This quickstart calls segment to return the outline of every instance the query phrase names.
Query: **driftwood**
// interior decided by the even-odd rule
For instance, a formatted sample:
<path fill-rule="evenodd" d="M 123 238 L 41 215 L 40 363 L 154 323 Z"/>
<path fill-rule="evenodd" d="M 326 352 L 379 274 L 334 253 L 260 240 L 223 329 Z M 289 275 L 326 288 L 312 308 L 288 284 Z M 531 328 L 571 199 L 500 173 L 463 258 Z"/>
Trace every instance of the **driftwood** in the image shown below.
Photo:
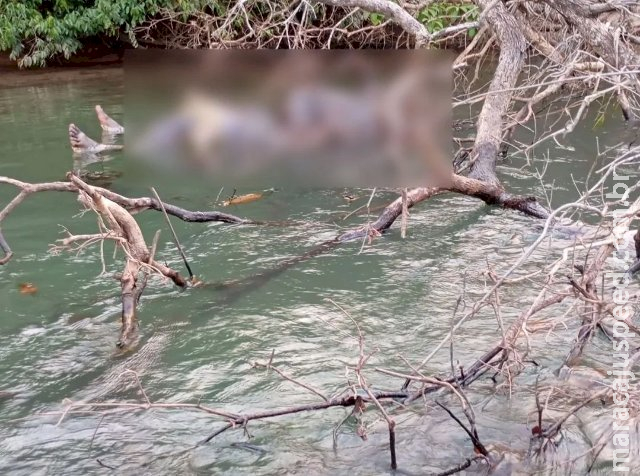
<path fill-rule="evenodd" d="M 453 174 L 449 185 L 445 187 L 415 188 L 408 191 L 406 204 L 407 208 L 411 208 L 417 204 L 431 197 L 447 192 L 453 192 L 483 200 L 487 204 L 520 211 L 535 218 L 548 218 L 549 212 L 533 197 L 521 197 L 510 194 L 500 185 Z M 402 215 L 403 201 L 401 196 L 382 211 L 376 221 L 367 226 L 348 231 L 336 237 L 340 241 L 347 241 L 375 235 L 383 232 L 390 228 L 397 218 Z"/>
<path fill-rule="evenodd" d="M 137 223 L 130 213 L 121 206 L 105 197 L 96 189 L 85 183 L 73 174 L 69 174 L 68 179 L 79 189 L 79 200 L 83 205 L 96 211 L 113 235 L 125 239 L 120 244 L 126 254 L 126 262 L 124 270 L 120 277 L 122 301 L 122 327 L 117 347 L 129 347 L 135 339 L 137 330 L 136 307 L 143 289 L 138 284 L 138 276 L 142 267 L 146 265 L 163 276 L 172 280 L 175 285 L 183 288 L 187 286 L 187 282 L 179 273 L 165 265 L 154 260 L 147 246 L 143 235 Z"/>

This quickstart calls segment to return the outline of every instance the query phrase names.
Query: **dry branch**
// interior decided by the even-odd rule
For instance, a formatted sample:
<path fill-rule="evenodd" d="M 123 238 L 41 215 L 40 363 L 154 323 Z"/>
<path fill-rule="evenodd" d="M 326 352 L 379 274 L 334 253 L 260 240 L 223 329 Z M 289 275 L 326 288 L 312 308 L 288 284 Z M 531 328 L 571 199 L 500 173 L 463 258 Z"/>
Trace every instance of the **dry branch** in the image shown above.
<path fill-rule="evenodd" d="M 192 211 L 148 197 L 130 198 L 120 195 L 104 188 L 91 186 L 92 190 L 131 213 L 138 212 L 149 209 L 160 211 L 164 208 L 167 213 L 188 222 L 221 222 L 231 224 L 277 224 L 275 223 L 255 221 L 216 211 Z M 28 183 L 4 176 L 0 176 L 0 182 L 17 187 L 20 191 L 0 212 L 0 224 L 25 198 L 34 193 L 50 191 L 76 193 L 80 190 L 74 182 L 58 182 Z M 0 265 L 6 264 L 11 258 L 13 254 L 1 231 L 0 225 L 0 247 L 5 255 L 0 261 Z M 281 222 L 277 225 L 284 225 L 288 223 Z"/>
<path fill-rule="evenodd" d="M 249 421 L 275 417 L 303 412 L 322 410 L 335 407 L 352 407 L 361 401 L 370 402 L 374 400 L 368 395 L 350 395 L 339 398 L 335 398 L 328 401 L 310 404 L 297 405 L 273 410 L 268 410 L 259 412 L 242 414 L 235 418 L 231 419 L 230 423 L 205 438 L 200 444 L 207 443 L 220 434 L 230 428 L 244 425 Z M 407 392 L 373 392 L 373 397 L 378 400 L 401 399 L 407 397 Z"/>
<path fill-rule="evenodd" d="M 442 187 L 416 188 L 408 191 L 406 195 L 406 208 L 408 209 L 433 196 L 448 192 L 458 193 L 483 200 L 487 204 L 520 211 L 528 215 L 538 218 L 545 218 L 549 217 L 549 212 L 537 202 L 536 197 L 524 197 L 512 195 L 505 191 L 501 185 L 481 181 L 459 175 L 453 174 L 449 185 Z M 402 213 L 403 207 L 403 198 L 399 197 L 385 208 L 376 220 L 368 226 L 357 228 L 344 233 L 337 237 L 337 241 L 347 241 L 366 237 L 372 229 L 379 233 L 386 231 Z"/>
<path fill-rule="evenodd" d="M 144 287 L 138 287 L 138 276 L 141 270 L 145 266 L 170 279 L 178 286 L 185 288 L 188 283 L 179 273 L 165 265 L 155 261 L 146 244 L 142 231 L 132 215 L 121 206 L 103 196 L 99 190 L 85 183 L 71 172 L 67 177 L 79 190 L 79 200 L 88 208 L 94 209 L 101 217 L 115 236 L 122 238 L 126 241 L 117 243 L 124 251 L 127 258 L 124 270 L 120 278 L 121 285 L 122 307 L 121 319 L 123 324 L 117 346 L 122 347 L 130 346 L 136 337 L 138 324 L 136 316 L 136 307 Z"/>
<path fill-rule="evenodd" d="M 577 337 L 566 357 L 563 365 L 572 366 L 577 362 L 593 332 L 600 323 L 603 317 L 604 302 L 600 301 L 598 298 L 594 281 L 598 276 L 606 261 L 614 250 L 614 245 L 607 245 L 600 248 L 595 258 L 590 265 L 589 269 L 585 272 L 580 285 L 571 279 L 572 286 L 577 289 L 581 296 L 586 302 L 585 316 L 582 321 Z"/>
<path fill-rule="evenodd" d="M 316 0 L 320 3 L 337 7 L 356 8 L 360 8 L 366 11 L 382 14 L 389 17 L 399 25 L 407 32 L 416 37 L 417 45 L 422 45 L 428 42 L 431 37 L 426 27 L 415 18 L 404 8 L 398 4 L 388 0 Z"/>
<path fill-rule="evenodd" d="M 487 183 L 498 185 L 499 181 L 495 173 L 496 163 L 502 139 L 502 125 L 511 101 L 512 89 L 515 85 L 523 65 L 526 48 L 526 42 L 518 23 L 503 3 L 490 0 L 478 0 L 478 4 L 486 11 L 486 20 L 498 39 L 500 47 L 499 62 L 494 72 L 492 80 L 478 120 L 476 138 L 472 152 L 472 164 L 469 176 Z"/>
<path fill-rule="evenodd" d="M 60 191 L 78 193 L 79 201 L 99 214 L 108 229 L 93 235 L 71 235 L 61 241 L 58 247 L 67 247 L 76 242 L 82 242 L 80 249 L 90 243 L 111 239 L 126 252 L 126 265 L 120 278 L 122 301 L 122 328 L 118 346 L 125 346 L 131 343 L 136 333 L 137 323 L 135 314 L 136 306 L 143 288 L 137 287 L 138 275 L 141 269 L 150 270 L 167 278 L 180 287 L 187 287 L 187 282 L 179 273 L 167 266 L 154 260 L 148 249 L 143 235 L 137 223 L 125 206 L 132 210 L 140 209 L 143 201 L 151 209 L 154 205 L 162 209 L 160 202 L 149 198 L 137 199 L 129 199 L 102 188 L 88 185 L 75 175 L 70 173 L 67 177 L 69 181 L 32 184 L 5 177 L 0 177 L 0 183 L 6 183 L 21 189 L 16 197 L 0 211 L 0 223 L 30 194 L 46 191 Z M 0 245 L 5 255 L 0 261 L 0 265 L 5 264 L 12 258 L 12 252 L 0 229 Z"/>

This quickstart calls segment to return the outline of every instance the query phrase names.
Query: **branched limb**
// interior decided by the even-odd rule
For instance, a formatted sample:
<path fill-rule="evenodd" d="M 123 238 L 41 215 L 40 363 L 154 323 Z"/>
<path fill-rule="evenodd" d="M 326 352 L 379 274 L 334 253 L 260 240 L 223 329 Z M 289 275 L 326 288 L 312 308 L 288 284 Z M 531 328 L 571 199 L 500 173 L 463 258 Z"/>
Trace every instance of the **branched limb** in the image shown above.
<path fill-rule="evenodd" d="M 122 207 L 102 195 L 100 190 L 87 184 L 75 175 L 70 173 L 67 178 L 79 189 L 79 201 L 87 207 L 96 211 L 110 230 L 107 234 L 118 238 L 117 243 L 123 250 L 127 258 L 124 270 L 120 278 L 122 301 L 122 325 L 118 347 L 126 347 L 132 344 L 137 334 L 138 322 L 136 318 L 136 307 L 144 286 L 138 287 L 138 273 L 144 268 L 147 272 L 150 269 L 170 279 L 177 285 L 183 288 L 187 286 L 187 281 L 176 271 L 154 260 L 147 246 L 140 227 L 130 213 Z"/>
<path fill-rule="evenodd" d="M 577 283 L 574 279 L 570 279 L 571 285 L 578 291 L 579 295 L 586 303 L 585 316 L 582 321 L 577 337 L 565 359 L 563 365 L 572 366 L 580 356 L 593 332 L 600 323 L 603 317 L 602 311 L 604 307 L 604 303 L 598 298 L 594 282 L 603 266 L 605 261 L 613 251 L 614 247 L 611 244 L 600 248 L 596 257 L 591 264 L 589 270 L 585 272 L 581 283 Z"/>
<path fill-rule="evenodd" d="M 380 234 L 390 228 L 397 218 L 401 216 L 404 207 L 408 209 L 429 198 L 448 192 L 452 192 L 473 197 L 482 200 L 487 204 L 520 211 L 530 216 L 538 218 L 548 218 L 549 212 L 532 197 L 516 196 L 508 193 L 498 184 L 494 184 L 459 175 L 453 174 L 448 185 L 441 187 L 415 188 L 408 191 L 405 199 L 401 196 L 386 207 L 375 221 L 367 226 L 357 228 L 344 233 L 337 237 L 337 241 L 348 241 L 365 237 L 371 234 L 371 229 Z"/>
<path fill-rule="evenodd" d="M 201 444 L 208 442 L 223 432 L 231 428 L 243 425 L 250 421 L 275 417 L 303 412 L 323 410 L 336 407 L 352 407 L 360 401 L 369 402 L 373 400 L 368 396 L 361 396 L 350 395 L 338 398 L 334 398 L 326 402 L 310 404 L 298 405 L 284 408 L 253 413 L 248 413 L 240 415 L 235 418 L 230 418 L 231 422 L 210 435 L 201 442 Z M 407 392 L 374 392 L 373 395 L 377 400 L 386 400 L 390 399 L 403 398 L 407 396 Z"/>
<path fill-rule="evenodd" d="M 251 220 L 216 211 L 190 211 L 174 205 L 162 202 L 152 197 L 129 198 L 103 188 L 91 186 L 91 190 L 131 213 L 149 209 L 160 211 L 165 209 L 166 213 L 177 217 L 184 221 L 191 222 L 221 222 L 231 224 L 276 224 Z M 0 176 L 0 183 L 16 186 L 20 191 L 0 212 L 0 231 L 3 220 L 26 198 L 33 193 L 52 191 L 77 193 L 79 189 L 75 182 L 58 182 L 28 183 L 4 176 Z M 0 265 L 8 263 L 13 255 L 6 239 L 2 236 L 0 247 L 5 255 L 0 260 Z M 282 225 L 287 223 L 276 223 Z"/>
<path fill-rule="evenodd" d="M 257 362 L 253 362 L 253 367 L 258 368 L 263 368 L 267 370 L 272 370 L 282 377 L 284 379 L 291 382 L 320 397 L 325 401 L 329 401 L 329 398 L 325 396 L 322 392 L 305 383 L 298 380 L 292 377 L 273 365 L 272 361 L 273 359 L 273 352 L 270 360 L 265 364 Z"/>

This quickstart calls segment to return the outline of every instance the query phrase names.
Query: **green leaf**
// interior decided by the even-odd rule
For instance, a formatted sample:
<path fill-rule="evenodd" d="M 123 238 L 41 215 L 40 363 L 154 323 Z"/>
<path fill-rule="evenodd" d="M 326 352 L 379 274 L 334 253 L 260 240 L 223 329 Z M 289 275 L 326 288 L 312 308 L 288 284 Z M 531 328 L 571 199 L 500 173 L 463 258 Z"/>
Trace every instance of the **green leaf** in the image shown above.
<path fill-rule="evenodd" d="M 384 16 L 380 14 L 376 13 L 370 13 L 369 17 L 372 24 L 372 25 L 376 26 L 380 25 L 383 21 L 384 20 Z"/>

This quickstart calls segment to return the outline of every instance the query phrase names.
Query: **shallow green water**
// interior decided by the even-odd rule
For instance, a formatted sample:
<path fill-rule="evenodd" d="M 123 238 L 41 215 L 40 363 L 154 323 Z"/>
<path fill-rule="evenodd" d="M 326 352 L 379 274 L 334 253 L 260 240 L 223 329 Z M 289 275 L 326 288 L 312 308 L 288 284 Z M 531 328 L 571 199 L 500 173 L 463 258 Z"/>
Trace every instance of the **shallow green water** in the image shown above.
<path fill-rule="evenodd" d="M 189 289 L 183 293 L 157 279 L 150 282 L 139 307 L 141 340 L 135 351 L 119 356 L 114 346 L 119 330 L 119 283 L 112 277 L 122 269 L 122 255 L 113 258 L 111 245 L 105 246 L 106 275 L 102 271 L 99 246 L 80 253 L 49 254 L 48 249 L 65 227 L 75 233 L 93 233 L 97 225 L 90 212 L 78 217 L 80 209 L 73 194 L 52 192 L 31 196 L 3 222 L 3 232 L 15 252 L 14 260 L 0 269 L 0 390 L 16 393 L 0 403 L 0 474 L 108 474 L 110 465 L 121 474 L 388 474 L 389 470 L 386 426 L 372 408 L 366 414 L 368 440 L 361 440 L 351 419 L 339 429 L 335 449 L 332 430 L 349 412 L 341 408 L 249 423 L 250 438 L 240 429 L 228 431 L 204 446 L 193 446 L 225 423 L 220 418 L 185 408 L 144 410 L 136 409 L 62 415 L 65 399 L 145 403 L 128 369 L 136 371 L 147 396 L 156 403 L 201 403 L 234 412 L 248 412 L 317 401 L 317 397 L 271 373 L 252 368 L 252 361 L 266 362 L 274 350 L 274 364 L 331 396 L 346 387 L 345 364 L 354 365 L 358 354 L 354 325 L 327 298 L 343 306 L 362 327 L 368 351 L 376 351 L 364 373 L 375 390 L 398 390 L 404 382 L 374 372 L 375 367 L 407 371 L 403 357 L 416 364 L 448 333 L 456 300 L 465 286 L 470 301 L 489 286 L 483 273 L 488 261 L 499 273 L 515 261 L 535 232 L 532 219 L 459 196 L 437 197 L 411 211 L 408 237 L 402 241 L 397 227 L 360 251 L 361 243 L 350 243 L 301 263 L 266 282 L 245 287 Z M 281 190 L 259 201 L 229 209 L 231 213 L 263 220 L 301 219 L 305 226 L 263 227 L 173 223 L 197 275 L 209 284 L 246 277 L 306 251 L 344 229 L 366 222 L 365 216 L 342 217 L 367 201 L 370 190 L 351 191 L 363 198 L 347 204 L 341 192 Z M 74 78 L 0 90 L 0 174 L 31 182 L 61 180 L 74 165 L 66 134 L 68 122 L 74 122 L 92 137 L 101 137 L 92 106 L 100 104 L 117 119 L 122 117 L 123 92 L 118 71 L 97 70 Z M 552 336 L 530 356 L 540 365 L 526 367 L 511 398 L 485 377 L 469 393 L 478 415 L 478 428 L 484 441 L 501 449 L 505 474 L 525 456 L 529 441 L 536 374 L 548 378 L 559 365 L 578 326 L 577 317 L 569 329 Z M 398 466 L 409 475 L 441 471 L 473 455 L 468 438 L 448 416 L 430 402 L 395 411 L 397 422 Z M 125 153 L 118 153 L 83 168 L 115 191 L 128 196 L 150 195 L 147 185 L 152 182 L 165 200 L 190 209 L 212 209 L 219 190 L 202 180 L 158 173 L 129 161 Z M 612 119 L 608 129 L 595 132 L 587 126 L 573 134 L 574 151 L 544 147 L 534 165 L 542 169 L 543 151 L 554 159 L 546 173 L 553 185 L 554 206 L 577 196 L 572 179 L 580 183 L 594 160 L 597 134 L 601 145 L 614 141 L 617 125 Z M 553 460 L 560 465 L 586 450 L 607 423 L 595 418 L 608 410 L 594 406 L 566 425 L 565 438 Z M 455 359 L 466 364 L 490 347 L 501 334 L 489 309 L 463 327 L 455 341 Z M 149 241 L 156 229 L 162 229 L 159 258 L 183 272 L 182 266 L 160 214 L 148 211 L 136 216 Z M 527 161 L 516 157 L 500 168 L 501 179 L 515 192 L 544 196 L 540 182 L 521 169 Z M 525 281 L 503 289 L 503 319 L 509 323 L 537 292 Z M 590 377 L 609 368 L 609 344 L 597 337 L 583 360 L 583 372 Z M 450 357 L 445 349 L 424 368 L 427 375 L 448 371 Z M 9 185 L 0 185 L 0 204 L 7 204 L 17 191 Z M 529 273 L 548 261 L 537 253 L 522 270 Z M 569 396 L 553 403 L 552 413 L 568 408 L 576 402 Z M 35 295 L 20 294 L 19 283 L 31 282 L 39 289 Z M 392 194 L 378 194 L 374 203 L 383 204 L 394 198 Z M 554 308 L 548 316 L 560 315 L 566 308 Z M 573 467 L 579 474 L 584 460 Z"/>

